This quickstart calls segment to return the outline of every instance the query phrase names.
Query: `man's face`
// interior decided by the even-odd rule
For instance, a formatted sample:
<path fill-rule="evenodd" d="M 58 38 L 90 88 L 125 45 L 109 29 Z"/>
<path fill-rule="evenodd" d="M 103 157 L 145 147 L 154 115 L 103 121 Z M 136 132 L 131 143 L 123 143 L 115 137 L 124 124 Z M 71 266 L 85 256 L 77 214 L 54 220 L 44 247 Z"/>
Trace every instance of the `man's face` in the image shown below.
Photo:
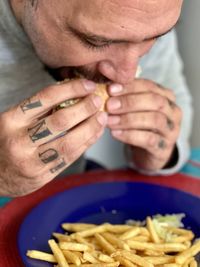
<path fill-rule="evenodd" d="M 33 6 L 33 1 L 26 1 L 24 15 L 22 21 L 24 27 L 31 40 L 36 51 L 39 57 L 44 64 L 51 68 L 63 68 L 66 77 L 72 71 L 76 70 L 87 78 L 97 81 L 106 80 L 124 84 L 132 81 L 136 70 L 138 61 L 141 56 L 148 52 L 159 36 L 169 31 L 176 23 L 179 17 L 183 0 L 83 0 L 37 0 Z"/>

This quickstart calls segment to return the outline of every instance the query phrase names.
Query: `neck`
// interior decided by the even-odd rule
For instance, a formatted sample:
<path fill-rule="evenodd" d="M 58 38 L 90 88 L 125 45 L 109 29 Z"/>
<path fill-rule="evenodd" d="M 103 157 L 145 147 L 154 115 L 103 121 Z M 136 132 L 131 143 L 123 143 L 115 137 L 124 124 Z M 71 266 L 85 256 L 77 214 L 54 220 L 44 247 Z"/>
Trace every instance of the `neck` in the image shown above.
<path fill-rule="evenodd" d="M 9 1 L 13 12 L 15 17 L 16 17 L 16 19 L 19 24 L 21 24 L 22 18 L 22 12 L 23 0 L 7 0 Z"/>

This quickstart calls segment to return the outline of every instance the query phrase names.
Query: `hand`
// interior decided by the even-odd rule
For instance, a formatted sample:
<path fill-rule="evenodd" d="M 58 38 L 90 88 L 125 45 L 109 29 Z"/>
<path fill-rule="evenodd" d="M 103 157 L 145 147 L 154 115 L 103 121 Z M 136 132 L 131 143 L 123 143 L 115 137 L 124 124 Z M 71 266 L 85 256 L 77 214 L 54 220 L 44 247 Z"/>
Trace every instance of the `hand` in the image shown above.
<path fill-rule="evenodd" d="M 34 96 L 15 107 L 0 115 L 0 191 L 0 195 L 9 196 L 19 196 L 27 194 L 38 189 L 50 181 L 71 164 L 91 145 L 101 136 L 106 124 L 106 114 L 98 111 L 101 105 L 101 99 L 92 93 L 95 89 L 95 84 L 89 81 L 83 80 L 77 80 L 66 83 L 54 85 L 44 89 Z M 75 105 L 52 113 L 51 110 L 64 100 L 81 97 L 85 97 Z"/>
<path fill-rule="evenodd" d="M 172 92 L 172 91 L 165 89 L 151 81 L 141 79 L 137 79 L 130 84 L 123 87 L 120 85 L 110 85 L 109 93 L 112 97 L 107 101 L 107 108 L 109 115 L 108 124 L 111 130 L 113 137 L 127 144 L 129 144 L 134 151 L 133 158 L 134 163 L 140 168 L 153 171 L 161 169 L 166 166 L 172 156 L 175 147 L 176 141 L 179 135 L 182 115 L 180 108 L 175 103 L 175 97 Z"/>

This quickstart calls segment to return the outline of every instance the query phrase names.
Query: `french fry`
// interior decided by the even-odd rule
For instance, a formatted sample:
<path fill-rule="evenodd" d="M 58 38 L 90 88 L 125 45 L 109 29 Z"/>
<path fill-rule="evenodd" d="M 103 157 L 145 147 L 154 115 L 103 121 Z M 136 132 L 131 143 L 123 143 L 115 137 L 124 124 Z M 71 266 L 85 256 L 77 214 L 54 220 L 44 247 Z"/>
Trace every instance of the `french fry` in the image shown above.
<path fill-rule="evenodd" d="M 146 250 L 142 253 L 145 255 L 150 256 L 155 256 L 153 257 L 158 256 L 162 256 L 166 254 L 162 251 L 150 250 Z"/>
<path fill-rule="evenodd" d="M 104 237 L 97 233 L 96 232 L 95 237 L 100 246 L 103 250 L 104 251 L 109 254 L 113 253 L 114 251 L 115 253 L 115 249 L 112 244 L 109 243 Z"/>
<path fill-rule="evenodd" d="M 102 236 L 110 243 L 120 249 L 130 250 L 129 246 L 127 245 L 129 244 L 127 244 L 118 238 L 114 235 L 110 233 L 106 232 L 107 233 L 102 233 Z"/>
<path fill-rule="evenodd" d="M 114 262 L 114 259 L 111 257 L 105 254 L 102 253 L 98 256 L 98 260 L 102 262 L 109 263 Z"/>
<path fill-rule="evenodd" d="M 56 263 L 57 261 L 54 256 L 54 255 L 47 253 L 35 250 L 28 250 L 26 255 L 30 257 L 31 258 L 45 261 L 53 263 Z"/>
<path fill-rule="evenodd" d="M 118 267 L 120 263 L 118 262 L 115 262 L 111 263 L 103 263 L 89 264 L 82 264 L 81 267 Z M 68 267 L 76 267 L 76 265 L 71 265 Z"/>
<path fill-rule="evenodd" d="M 143 251 L 144 250 L 151 250 L 162 251 L 166 253 L 173 252 L 180 252 L 185 250 L 186 249 L 185 245 L 178 243 L 165 243 L 161 244 L 149 243 L 140 242 L 136 241 L 128 240 L 127 243 L 128 244 L 130 248 Z"/>
<path fill-rule="evenodd" d="M 63 223 L 62 226 L 63 229 L 67 231 L 74 232 L 78 232 L 93 228 L 93 227 L 97 226 L 94 224 L 78 223 Z"/>
<path fill-rule="evenodd" d="M 180 267 L 181 265 L 174 263 L 170 263 L 168 264 L 164 264 L 163 267 Z"/>
<path fill-rule="evenodd" d="M 128 240 L 138 241 L 143 242 L 149 242 L 150 238 L 150 237 L 142 235 L 137 235 L 139 236 L 136 236 Z"/>
<path fill-rule="evenodd" d="M 199 253 L 200 251 L 200 241 L 198 241 L 188 249 L 184 251 L 177 256 L 175 258 L 175 262 L 178 264 L 183 264 L 187 259 L 192 257 Z"/>
<path fill-rule="evenodd" d="M 161 243 L 161 241 L 155 229 L 153 222 L 150 217 L 147 217 L 146 221 L 148 232 L 149 230 L 150 236 L 152 241 L 156 243 Z"/>
<path fill-rule="evenodd" d="M 52 235 L 59 241 L 67 241 L 67 242 L 72 240 L 72 239 L 69 235 L 57 233 L 53 233 Z"/>
<path fill-rule="evenodd" d="M 49 240 L 48 243 L 54 255 L 54 256 L 58 263 L 59 267 L 67 267 L 69 266 L 61 250 L 58 245 L 55 241 L 56 240 Z"/>
<path fill-rule="evenodd" d="M 137 265 L 136 265 L 129 260 L 125 258 L 120 256 L 116 256 L 115 259 L 119 261 L 121 265 L 125 266 L 126 267 L 137 267 Z"/>
<path fill-rule="evenodd" d="M 190 263 L 190 265 L 188 266 L 193 267 L 197 267 L 198 266 L 197 261 L 193 259 Z"/>
<path fill-rule="evenodd" d="M 163 256 L 157 256 L 153 257 L 147 256 L 149 257 L 144 257 L 144 259 L 151 263 L 155 265 L 159 265 L 166 264 L 174 262 L 174 256 L 165 255 Z"/>
<path fill-rule="evenodd" d="M 107 226 L 106 227 L 106 231 L 107 231 L 118 234 L 123 233 L 128 230 L 131 229 L 131 226 L 127 225 L 112 225 L 108 223 L 103 225 Z"/>
<path fill-rule="evenodd" d="M 78 243 L 72 242 L 60 242 L 59 245 L 62 250 L 78 251 L 86 251 L 91 250 L 91 247 L 85 244 Z"/>
<path fill-rule="evenodd" d="M 120 239 L 125 240 L 138 236 L 140 233 L 140 228 L 138 227 L 133 227 L 133 228 L 128 230 L 119 236 Z"/>
<path fill-rule="evenodd" d="M 78 233 L 78 235 L 82 237 L 88 237 L 94 235 L 96 233 L 101 233 L 106 231 L 106 225 L 104 224 L 102 225 L 101 225 L 93 227 L 90 228 L 79 232 Z M 75 237 L 77 234 L 77 233 L 75 233 L 71 235 L 73 236 L 71 237 Z"/>
<path fill-rule="evenodd" d="M 62 250 L 63 253 L 68 263 L 70 263 L 74 264 L 78 266 L 81 265 L 81 261 L 79 257 L 73 252 L 65 250 Z"/>
<path fill-rule="evenodd" d="M 96 259 L 98 258 L 93 257 L 95 256 L 91 254 L 93 253 L 85 252 L 83 254 L 83 258 L 86 262 L 93 263 L 98 263 L 100 262 Z"/>
<path fill-rule="evenodd" d="M 154 267 L 152 263 L 149 262 L 142 257 L 139 256 L 135 254 L 132 254 L 131 252 L 123 250 L 124 251 L 118 251 L 112 254 L 111 256 L 114 257 L 119 256 L 123 257 L 127 259 L 133 263 L 140 266 L 145 267 Z"/>

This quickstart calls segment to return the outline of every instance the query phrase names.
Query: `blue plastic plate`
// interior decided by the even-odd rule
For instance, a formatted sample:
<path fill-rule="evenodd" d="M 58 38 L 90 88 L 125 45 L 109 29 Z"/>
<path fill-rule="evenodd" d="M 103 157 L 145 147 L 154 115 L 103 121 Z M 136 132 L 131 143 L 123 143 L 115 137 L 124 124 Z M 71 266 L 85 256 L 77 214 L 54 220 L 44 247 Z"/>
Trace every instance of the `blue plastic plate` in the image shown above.
<path fill-rule="evenodd" d="M 34 249 L 49 252 L 48 244 L 47 242 L 51 237 L 52 232 L 62 232 L 60 225 L 64 222 L 76 222 L 101 223 L 105 222 L 118 223 L 123 223 L 128 219 L 134 219 L 141 220 L 145 219 L 147 215 L 179 213 L 185 213 L 187 218 L 183 220 L 186 227 L 191 228 L 199 237 L 200 229 L 200 198 L 191 195 L 175 189 L 150 184 L 129 182 L 106 182 L 102 183 L 97 183 L 78 187 L 62 192 L 51 197 L 41 203 L 32 210 L 27 216 L 21 226 L 18 237 L 18 248 L 23 261 L 26 267 L 49 267 L 54 265 L 26 257 L 26 251 Z"/>

